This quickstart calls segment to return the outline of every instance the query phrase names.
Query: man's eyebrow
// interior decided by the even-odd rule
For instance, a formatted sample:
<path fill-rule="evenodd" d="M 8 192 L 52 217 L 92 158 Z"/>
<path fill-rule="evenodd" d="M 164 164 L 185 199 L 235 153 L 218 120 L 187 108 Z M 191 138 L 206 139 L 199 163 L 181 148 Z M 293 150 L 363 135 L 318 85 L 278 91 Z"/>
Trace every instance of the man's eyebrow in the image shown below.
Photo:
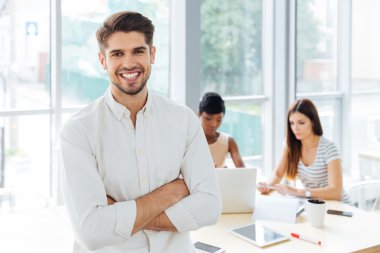
<path fill-rule="evenodd" d="M 110 51 L 109 54 L 119 53 L 123 53 L 125 51 L 121 49 L 114 49 Z M 140 46 L 132 49 L 134 50 L 132 51 L 136 51 L 141 50 L 146 51 L 147 49 L 147 48 L 143 46 Z"/>
<path fill-rule="evenodd" d="M 134 48 L 135 52 L 137 50 L 147 50 L 146 47 L 142 46 Z"/>
<path fill-rule="evenodd" d="M 108 53 L 110 54 L 117 53 L 121 53 L 124 51 L 120 49 L 113 49 L 115 50 L 112 50 Z"/>

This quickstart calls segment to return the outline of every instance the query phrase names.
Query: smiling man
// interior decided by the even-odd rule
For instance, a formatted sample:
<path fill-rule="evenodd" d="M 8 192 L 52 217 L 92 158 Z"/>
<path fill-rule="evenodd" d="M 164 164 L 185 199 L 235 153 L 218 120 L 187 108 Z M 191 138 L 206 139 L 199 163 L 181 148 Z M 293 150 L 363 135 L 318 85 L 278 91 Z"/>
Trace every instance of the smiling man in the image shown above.
<path fill-rule="evenodd" d="M 181 252 L 195 252 L 190 238 L 189 231 L 217 222 L 221 209 L 220 199 L 211 157 L 203 131 L 196 116 L 189 108 L 175 104 L 167 99 L 148 91 L 147 84 L 155 58 L 156 49 L 153 45 L 154 26 L 149 19 L 138 13 L 132 12 L 120 12 L 109 17 L 97 31 L 97 38 L 100 50 L 99 59 L 110 80 L 110 86 L 104 95 L 73 116 L 63 127 L 61 135 L 61 172 L 63 198 L 70 217 L 75 236 L 74 252 L 125 252 L 129 253 L 162 252 L 168 253 Z"/>

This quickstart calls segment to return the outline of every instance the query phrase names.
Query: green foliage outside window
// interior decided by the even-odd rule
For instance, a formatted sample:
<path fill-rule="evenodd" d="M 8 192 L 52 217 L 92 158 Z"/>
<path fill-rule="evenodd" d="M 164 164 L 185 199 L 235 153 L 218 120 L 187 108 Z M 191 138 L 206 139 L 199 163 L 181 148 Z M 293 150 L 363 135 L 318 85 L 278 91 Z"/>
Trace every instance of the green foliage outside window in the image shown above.
<path fill-rule="evenodd" d="M 201 87 L 202 93 L 213 90 L 218 92 L 224 96 L 261 94 L 261 55 L 262 11 L 262 1 L 242 0 L 238 1 L 222 0 L 217 1 L 209 0 L 203 0 L 201 6 L 201 68 L 202 80 Z"/>

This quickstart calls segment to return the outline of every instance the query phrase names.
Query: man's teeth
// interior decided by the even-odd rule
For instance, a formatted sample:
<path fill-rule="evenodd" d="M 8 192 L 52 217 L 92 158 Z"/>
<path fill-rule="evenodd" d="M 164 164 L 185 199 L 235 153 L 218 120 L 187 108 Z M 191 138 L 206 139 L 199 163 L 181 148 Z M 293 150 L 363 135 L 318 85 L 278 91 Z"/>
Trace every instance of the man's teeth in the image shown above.
<path fill-rule="evenodd" d="M 132 73 L 130 74 L 123 74 L 121 75 L 125 78 L 134 78 L 139 74 L 137 73 Z"/>

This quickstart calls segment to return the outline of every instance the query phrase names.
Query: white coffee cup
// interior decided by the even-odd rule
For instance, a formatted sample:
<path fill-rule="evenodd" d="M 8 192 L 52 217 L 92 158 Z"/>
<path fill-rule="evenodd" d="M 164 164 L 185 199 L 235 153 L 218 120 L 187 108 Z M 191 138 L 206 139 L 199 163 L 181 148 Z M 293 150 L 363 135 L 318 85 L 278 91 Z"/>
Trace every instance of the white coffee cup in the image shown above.
<path fill-rule="evenodd" d="M 322 227 L 324 226 L 324 222 L 326 210 L 326 203 L 324 200 L 318 199 L 310 199 L 306 201 L 306 210 L 308 218 L 309 221 L 312 226 L 317 227 Z"/>

